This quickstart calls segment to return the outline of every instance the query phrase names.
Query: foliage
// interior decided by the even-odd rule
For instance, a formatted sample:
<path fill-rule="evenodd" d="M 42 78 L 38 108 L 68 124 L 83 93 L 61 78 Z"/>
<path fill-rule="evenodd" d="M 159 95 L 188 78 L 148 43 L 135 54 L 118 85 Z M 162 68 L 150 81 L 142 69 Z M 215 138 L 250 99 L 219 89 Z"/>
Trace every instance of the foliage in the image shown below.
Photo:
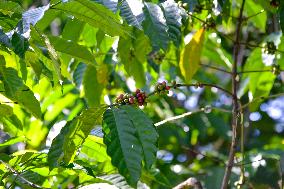
<path fill-rule="evenodd" d="M 114 185 L 119 188 L 171 188 L 189 177 L 196 177 L 205 188 L 220 188 L 225 171 L 231 142 L 233 137 L 231 123 L 237 120 L 237 144 L 234 167 L 229 179 L 229 188 L 234 188 L 239 183 L 245 188 L 283 188 L 284 152 L 284 118 L 283 94 L 284 48 L 284 2 L 279 0 L 217 0 L 159 0 L 64 0 L 36 1 L 0 0 L 0 177 L 0 187 L 9 188 L 75 188 L 94 187 L 101 183 Z M 232 110 L 238 111 L 238 116 L 232 116 Z M 237 98 L 237 105 L 231 102 Z M 238 91 L 231 90 L 235 86 Z"/>

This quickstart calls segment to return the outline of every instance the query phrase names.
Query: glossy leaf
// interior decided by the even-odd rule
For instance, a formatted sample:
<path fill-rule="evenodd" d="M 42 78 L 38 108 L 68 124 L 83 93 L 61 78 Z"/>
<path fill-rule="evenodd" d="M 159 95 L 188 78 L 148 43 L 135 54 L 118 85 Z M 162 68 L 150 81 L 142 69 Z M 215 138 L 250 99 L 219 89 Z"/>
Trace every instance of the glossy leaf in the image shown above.
<path fill-rule="evenodd" d="M 169 29 L 168 28 L 168 33 L 170 38 L 174 43 L 177 46 L 179 46 L 181 41 L 181 24 L 182 26 L 181 19 L 182 21 L 181 11 L 179 7 L 175 1 L 173 0 L 168 0 L 160 4 L 164 13 L 165 19 L 166 19 L 166 23 Z"/>
<path fill-rule="evenodd" d="M 119 5 L 120 13 L 121 17 L 122 17 L 126 20 L 129 25 L 134 26 L 140 29 L 142 29 L 142 27 L 138 17 L 134 15 L 134 11 L 133 9 L 134 7 L 131 7 L 129 3 L 129 0 L 119 0 Z M 130 0 L 135 3 L 135 7 L 137 10 L 138 8 L 138 7 L 142 9 L 143 4 L 136 0 Z"/>
<path fill-rule="evenodd" d="M 145 18 L 142 24 L 143 26 L 144 32 L 147 34 L 151 41 L 153 47 L 156 48 L 161 48 L 165 50 L 167 49 L 169 41 L 168 28 L 164 15 L 161 9 L 158 5 L 151 3 L 145 3 L 143 9 Z"/>
<path fill-rule="evenodd" d="M 199 30 L 193 35 L 193 37 L 189 43 L 185 45 L 184 49 L 181 51 L 180 58 L 179 66 L 181 71 L 181 73 L 185 79 L 186 82 L 190 82 L 192 78 L 199 68 L 200 56 L 201 56 L 202 48 L 204 40 L 204 37 L 205 29 L 203 28 Z"/>
<path fill-rule="evenodd" d="M 137 132 L 138 137 L 141 144 L 145 163 L 147 169 L 150 169 L 153 163 L 154 163 L 156 159 L 157 145 L 158 134 L 155 127 L 154 128 L 154 123 L 150 120 L 144 112 L 132 106 L 122 106 L 121 109 L 125 111 L 128 115 L 132 122 Z"/>
<path fill-rule="evenodd" d="M 137 132 L 127 112 L 121 109 L 115 107 L 107 110 L 104 114 L 103 121 L 104 142 L 107 146 L 107 151 L 108 155 L 112 158 L 112 164 L 118 168 L 119 173 L 123 175 L 131 186 L 136 186 L 141 174 L 142 164 L 143 155 L 141 143 L 137 137 L 136 132 Z"/>

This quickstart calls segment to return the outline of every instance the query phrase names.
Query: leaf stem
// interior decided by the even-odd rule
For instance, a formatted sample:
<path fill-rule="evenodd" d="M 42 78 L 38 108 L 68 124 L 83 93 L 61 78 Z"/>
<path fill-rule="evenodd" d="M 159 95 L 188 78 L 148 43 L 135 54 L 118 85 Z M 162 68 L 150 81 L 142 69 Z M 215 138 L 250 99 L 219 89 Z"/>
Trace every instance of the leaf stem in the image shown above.
<path fill-rule="evenodd" d="M 211 69 L 218 70 L 218 71 L 226 73 L 232 75 L 232 72 L 230 71 L 228 71 L 224 69 L 214 66 L 213 66 L 206 64 L 200 63 L 201 66 L 210 68 Z"/>

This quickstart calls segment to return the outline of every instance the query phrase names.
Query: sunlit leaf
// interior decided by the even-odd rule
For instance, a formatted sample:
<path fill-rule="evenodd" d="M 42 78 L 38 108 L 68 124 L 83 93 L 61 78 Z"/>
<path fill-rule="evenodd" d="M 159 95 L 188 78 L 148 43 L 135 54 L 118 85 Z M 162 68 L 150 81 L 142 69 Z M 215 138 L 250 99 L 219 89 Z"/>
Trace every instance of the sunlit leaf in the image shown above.
<path fill-rule="evenodd" d="M 85 0 L 75 0 L 69 2 L 57 5 L 53 7 L 54 9 L 61 10 L 63 11 L 71 14 L 77 18 L 84 22 L 86 22 L 95 27 L 97 27 L 103 30 L 107 33 L 113 36 L 117 35 L 122 36 L 128 35 L 128 32 L 125 27 L 123 27 L 118 18 L 108 9 L 102 5 L 99 4 L 91 1 Z"/>
<path fill-rule="evenodd" d="M 184 77 L 186 82 L 190 82 L 190 81 L 199 68 L 200 67 L 199 65 L 202 48 L 204 40 L 204 35 L 205 31 L 204 27 L 196 32 L 191 40 L 188 44 L 186 44 L 180 55 L 180 60 L 179 65 L 181 72 Z"/>

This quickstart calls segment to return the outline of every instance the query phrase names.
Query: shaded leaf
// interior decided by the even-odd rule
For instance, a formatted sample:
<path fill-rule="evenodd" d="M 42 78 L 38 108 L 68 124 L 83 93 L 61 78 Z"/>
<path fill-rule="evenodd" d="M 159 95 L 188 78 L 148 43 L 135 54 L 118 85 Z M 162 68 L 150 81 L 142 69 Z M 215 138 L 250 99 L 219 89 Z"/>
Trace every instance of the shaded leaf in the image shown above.
<path fill-rule="evenodd" d="M 28 39 L 25 38 L 19 34 L 15 32 L 12 37 L 11 41 L 12 45 L 13 48 L 15 53 L 18 55 L 20 56 L 18 57 L 24 58 L 24 55 L 27 50 L 28 50 L 29 46 L 29 44 Z"/>

